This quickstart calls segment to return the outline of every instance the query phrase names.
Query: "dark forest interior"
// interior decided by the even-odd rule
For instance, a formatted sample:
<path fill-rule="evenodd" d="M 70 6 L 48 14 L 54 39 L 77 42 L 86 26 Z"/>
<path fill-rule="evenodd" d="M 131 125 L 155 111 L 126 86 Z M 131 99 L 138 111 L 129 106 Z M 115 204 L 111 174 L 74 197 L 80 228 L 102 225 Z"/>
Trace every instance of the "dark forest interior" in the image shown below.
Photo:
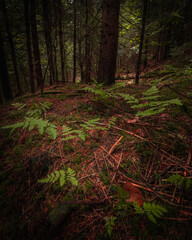
<path fill-rule="evenodd" d="M 10 0 L 0 0 L 0 164 L 0 237 L 5 240 L 52 240 L 107 239 L 122 240 L 153 239 L 170 240 L 191 239 L 192 203 L 192 0 L 186 0 Z"/>

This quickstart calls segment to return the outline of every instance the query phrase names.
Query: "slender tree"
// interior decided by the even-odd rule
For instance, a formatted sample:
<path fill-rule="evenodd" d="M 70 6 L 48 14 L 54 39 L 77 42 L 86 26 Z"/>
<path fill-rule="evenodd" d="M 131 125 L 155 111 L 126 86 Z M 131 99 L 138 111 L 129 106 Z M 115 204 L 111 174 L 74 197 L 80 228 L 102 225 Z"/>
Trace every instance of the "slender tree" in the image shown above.
<path fill-rule="evenodd" d="M 146 22 L 147 10 L 148 0 L 143 0 L 143 11 L 142 22 L 141 33 L 140 37 L 139 52 L 137 61 L 136 70 L 136 75 L 135 84 L 139 84 L 140 69 L 142 56 L 143 44 L 145 32 L 145 26 Z"/>
<path fill-rule="evenodd" d="M 85 38 L 85 83 L 89 83 L 90 81 L 91 62 L 90 49 L 90 40 L 89 23 L 89 13 L 90 7 L 89 9 L 90 4 L 90 0 L 85 0 L 86 13 L 85 20 L 85 27 L 86 31 Z"/>
<path fill-rule="evenodd" d="M 31 16 L 31 27 L 32 39 L 33 47 L 34 63 L 35 77 L 37 85 L 37 89 L 39 89 L 42 85 L 43 78 L 42 73 L 41 62 L 39 46 L 38 34 L 37 29 L 36 12 L 36 0 L 30 0 Z"/>
<path fill-rule="evenodd" d="M 10 100 L 12 98 L 12 94 L 10 84 L 8 71 L 7 62 L 6 56 L 3 43 L 3 38 L 0 30 L 0 40 L 1 44 L 0 45 L 0 81 L 2 89 L 3 96 L 5 100 Z"/>
<path fill-rule="evenodd" d="M 53 45 L 51 35 L 51 29 L 50 12 L 49 1 L 45 0 L 42 0 L 43 14 L 44 31 L 45 35 L 45 39 L 47 51 L 48 61 L 49 65 L 50 77 L 50 85 L 52 85 L 54 81 L 55 74 L 54 73 L 54 68 L 53 51 Z"/>
<path fill-rule="evenodd" d="M 62 20 L 62 9 L 61 0 L 58 0 L 58 13 L 59 29 L 59 40 L 60 52 L 60 56 L 61 72 L 61 76 L 62 82 L 65 82 L 65 72 L 64 57 L 64 46 L 63 35 Z"/>
<path fill-rule="evenodd" d="M 76 27 L 77 23 L 76 20 L 77 22 L 76 17 L 77 17 L 76 14 L 76 0 L 73 0 L 73 14 L 74 20 L 73 18 L 74 24 L 73 39 L 73 81 L 75 84 L 76 78 L 76 57 L 77 59 L 76 52 L 76 46 L 77 38 L 76 34 L 77 36 L 77 31 Z"/>
<path fill-rule="evenodd" d="M 20 95 L 22 91 L 21 90 L 20 82 L 19 77 L 18 69 L 17 65 L 17 61 L 16 57 L 15 48 L 11 32 L 9 22 L 6 8 L 6 4 L 5 0 L 1 0 L 2 2 L 2 7 L 4 19 L 6 27 L 6 29 L 8 37 L 9 45 L 10 43 L 11 55 L 13 64 L 15 79 L 18 93 L 16 93 Z"/>
<path fill-rule="evenodd" d="M 29 0 L 23 0 L 24 2 L 24 6 L 25 24 L 26 41 L 27 49 L 28 63 L 29 69 L 30 87 L 31 93 L 34 93 L 35 91 L 35 84 L 34 80 L 33 63 L 32 55 L 31 42 L 31 30 L 30 32 L 31 27 L 30 20 L 29 22 L 30 17 Z"/>
<path fill-rule="evenodd" d="M 120 4 L 120 0 L 103 0 L 102 21 L 101 39 L 100 48 L 100 54 L 98 70 L 98 82 L 102 82 L 107 85 L 109 85 L 115 83 L 115 79 L 116 61 L 117 57 L 118 41 L 118 34 L 119 18 Z"/>

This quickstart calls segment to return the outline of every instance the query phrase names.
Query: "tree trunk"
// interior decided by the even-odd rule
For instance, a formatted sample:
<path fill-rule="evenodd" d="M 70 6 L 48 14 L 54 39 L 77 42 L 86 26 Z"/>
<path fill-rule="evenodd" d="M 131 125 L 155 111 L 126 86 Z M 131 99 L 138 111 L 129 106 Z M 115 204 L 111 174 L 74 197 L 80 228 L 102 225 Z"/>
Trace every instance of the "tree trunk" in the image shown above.
<path fill-rule="evenodd" d="M 79 63 L 81 75 L 81 82 L 84 82 L 84 73 L 83 68 L 82 53 L 82 43 L 80 38 L 78 43 L 79 49 Z"/>
<path fill-rule="evenodd" d="M 86 9 L 85 24 L 86 31 L 85 40 L 85 82 L 86 84 L 90 82 L 90 70 L 91 64 L 90 47 L 90 41 L 89 24 L 89 11 L 88 13 L 89 9 L 89 6 L 88 1 L 90 2 L 90 0 L 87 0 L 85 2 Z"/>
<path fill-rule="evenodd" d="M 37 85 L 37 89 L 38 89 L 42 86 L 43 76 L 42 76 L 41 61 L 40 56 L 39 43 L 37 30 L 36 13 L 36 0 L 30 0 L 31 16 L 31 27 L 32 39 L 33 47 L 34 63 L 35 77 Z"/>
<path fill-rule="evenodd" d="M 148 4 L 147 0 L 144 0 L 143 6 L 143 10 L 142 25 L 140 38 L 139 53 L 137 61 L 136 71 L 136 75 L 135 84 L 139 84 L 140 68 L 142 55 L 143 43 L 145 32 L 146 17 L 147 15 L 147 4 Z"/>
<path fill-rule="evenodd" d="M 53 55 L 53 46 L 51 36 L 51 22 L 49 16 L 50 15 L 49 8 L 47 0 L 42 0 L 43 13 L 44 31 L 45 35 L 45 39 L 47 51 L 48 60 L 49 64 L 50 76 L 50 85 L 52 85 L 54 81 L 54 72 Z"/>
<path fill-rule="evenodd" d="M 6 8 L 5 0 L 2 0 L 2 7 L 4 19 L 9 42 L 11 51 L 11 55 L 13 64 L 15 79 L 18 93 L 16 93 L 20 95 L 22 91 L 21 90 L 20 82 L 19 77 L 17 65 L 16 55 L 15 53 L 15 49 L 11 33 L 9 25 L 8 17 L 7 13 Z"/>
<path fill-rule="evenodd" d="M 29 72 L 30 84 L 30 88 L 32 94 L 33 92 L 34 94 L 35 90 L 34 76 L 33 67 L 32 53 L 31 46 L 31 38 L 30 29 L 31 27 L 29 19 L 30 14 L 29 11 L 29 0 L 23 0 L 24 4 L 25 23 L 26 31 L 26 38 L 27 52 L 28 60 Z"/>
<path fill-rule="evenodd" d="M 5 52 L 3 44 L 3 39 L 0 31 L 0 62 L 0 81 L 2 89 L 3 96 L 5 100 L 10 100 L 12 98 L 12 94 L 10 85 L 8 72 L 7 61 Z"/>
<path fill-rule="evenodd" d="M 102 22 L 101 38 L 100 49 L 100 54 L 98 70 L 98 82 L 101 82 L 107 85 L 109 85 L 115 83 L 115 77 L 116 63 L 118 44 L 118 34 L 119 18 L 120 4 L 120 0 L 103 0 Z"/>
<path fill-rule="evenodd" d="M 60 58 L 61 68 L 61 72 L 62 82 L 65 82 L 65 72 L 64 57 L 64 51 L 63 36 L 62 23 L 62 19 L 61 4 L 61 0 L 58 0 L 58 11 L 59 21 L 58 19 L 59 23 L 59 37 L 60 53 Z"/>
<path fill-rule="evenodd" d="M 148 36 L 146 36 L 145 43 L 144 56 L 143 68 L 145 69 L 147 67 L 148 61 Z"/>
<path fill-rule="evenodd" d="M 77 40 L 76 35 L 76 23 L 77 25 L 76 20 L 76 0 L 73 1 L 74 13 L 73 11 L 74 17 L 74 29 L 73 44 L 73 83 L 75 83 L 76 79 L 76 38 Z"/>

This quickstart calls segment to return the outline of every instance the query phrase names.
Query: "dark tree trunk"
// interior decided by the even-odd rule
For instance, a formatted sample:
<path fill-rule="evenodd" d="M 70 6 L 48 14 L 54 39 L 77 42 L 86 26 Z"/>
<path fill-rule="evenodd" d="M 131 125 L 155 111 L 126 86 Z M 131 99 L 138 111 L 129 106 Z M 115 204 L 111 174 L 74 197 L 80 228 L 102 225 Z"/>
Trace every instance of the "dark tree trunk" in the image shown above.
<path fill-rule="evenodd" d="M 54 11 L 53 18 L 52 22 L 54 23 L 55 34 L 54 47 L 53 45 L 54 53 L 54 61 L 55 77 L 55 81 L 58 82 L 58 75 L 57 60 L 57 45 L 58 29 L 57 25 L 58 21 L 58 8 L 56 3 L 54 3 Z"/>
<path fill-rule="evenodd" d="M 82 53 L 82 45 L 81 38 L 78 43 L 79 49 L 79 63 L 81 75 L 81 82 L 84 82 L 84 73 L 83 68 Z"/>
<path fill-rule="evenodd" d="M 28 60 L 29 72 L 30 84 L 30 88 L 32 94 L 33 92 L 34 94 L 35 90 L 34 76 L 33 67 L 32 53 L 31 46 L 31 38 L 30 27 L 31 29 L 30 20 L 29 22 L 30 17 L 29 0 L 23 0 L 24 2 L 24 7 L 25 19 L 26 35 L 27 52 Z"/>
<path fill-rule="evenodd" d="M 73 44 L 73 83 L 75 83 L 76 79 L 76 39 L 77 41 L 76 32 L 76 23 L 77 25 L 76 20 L 76 0 L 73 1 L 74 13 L 73 11 L 74 17 L 74 29 Z"/>
<path fill-rule="evenodd" d="M 88 1 L 90 2 L 90 0 L 86 0 L 85 1 L 86 8 L 85 25 L 86 30 L 85 41 L 85 83 L 89 83 L 90 81 L 91 62 L 90 49 L 90 41 L 89 24 L 89 7 L 90 3 L 88 5 Z"/>
<path fill-rule="evenodd" d="M 148 61 L 148 36 L 146 36 L 145 43 L 144 57 L 143 68 L 145 69 L 147 67 Z"/>
<path fill-rule="evenodd" d="M 51 36 L 51 23 L 49 15 L 50 15 L 49 7 L 48 3 L 49 4 L 47 0 L 42 0 L 43 14 L 44 27 L 45 39 L 47 51 L 48 60 L 49 64 L 50 76 L 50 85 L 52 85 L 54 81 L 54 72 L 53 55 L 53 46 Z"/>
<path fill-rule="evenodd" d="M 62 82 L 65 82 L 65 72 L 64 57 L 64 45 L 63 36 L 62 21 L 62 15 L 61 8 L 62 10 L 61 5 L 61 0 L 58 0 L 58 9 L 59 21 L 58 19 L 59 23 L 59 38 L 60 52 L 60 56 L 61 68 L 61 72 Z"/>
<path fill-rule="evenodd" d="M 120 0 L 105 0 L 103 1 L 102 22 L 101 38 L 100 49 L 100 54 L 98 70 L 98 82 L 101 82 L 107 85 L 109 85 L 115 83 L 115 79 L 116 61 L 117 57 L 118 41 L 118 34 L 119 18 L 120 4 Z"/>
<path fill-rule="evenodd" d="M 3 39 L 1 33 L 0 31 L 0 33 L 0 64 L 0 81 L 2 89 L 3 96 L 5 100 L 10 100 L 12 98 L 12 94 L 9 80 L 9 76 L 8 72 L 7 61 L 5 52 L 3 44 Z"/>
<path fill-rule="evenodd" d="M 7 33 L 10 46 L 11 51 L 11 55 L 13 64 L 15 79 L 18 93 L 16 93 L 20 95 L 22 91 L 21 90 L 20 82 L 19 77 L 17 65 L 16 55 L 15 53 L 15 49 L 11 33 L 10 29 L 9 24 L 6 8 L 5 0 L 2 0 L 2 7 L 4 19 L 6 25 L 6 29 Z"/>
<path fill-rule="evenodd" d="M 141 32 L 140 39 L 139 52 L 137 61 L 136 70 L 136 75 L 135 84 L 139 84 L 140 69 L 142 56 L 143 43 L 144 39 L 145 31 L 146 18 L 147 14 L 147 7 L 148 3 L 147 0 L 144 0 L 143 7 L 143 12 L 142 23 Z"/>
<path fill-rule="evenodd" d="M 37 89 L 38 89 L 42 86 L 43 76 L 42 76 L 41 61 L 40 56 L 39 43 L 37 30 L 36 13 L 36 0 L 30 0 L 31 14 L 31 27 L 32 39 L 33 47 L 34 63 L 35 77 L 37 85 Z"/>

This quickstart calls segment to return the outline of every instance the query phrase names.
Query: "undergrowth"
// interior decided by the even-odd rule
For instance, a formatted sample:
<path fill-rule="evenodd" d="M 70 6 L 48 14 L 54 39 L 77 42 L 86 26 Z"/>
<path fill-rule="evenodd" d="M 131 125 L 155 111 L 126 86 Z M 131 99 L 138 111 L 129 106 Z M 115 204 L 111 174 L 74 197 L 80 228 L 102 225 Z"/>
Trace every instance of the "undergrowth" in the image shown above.
<path fill-rule="evenodd" d="M 55 199 L 63 200 L 68 192 L 72 190 L 78 205 L 80 199 L 86 206 L 76 207 L 75 212 L 67 221 L 77 221 L 79 225 L 78 218 L 83 208 L 84 218 L 94 221 L 98 216 L 98 230 L 101 226 L 102 232 L 98 232 L 98 237 L 116 239 L 116 234 L 124 230 L 123 224 L 127 224 L 138 230 L 143 227 L 144 235 L 151 234 L 147 226 L 154 231 L 160 226 L 166 227 L 165 220 L 173 211 L 169 204 L 181 201 L 182 196 L 187 203 L 191 200 L 190 196 L 192 183 L 188 172 L 179 167 L 180 162 L 187 161 L 190 157 L 186 155 L 189 145 L 182 134 L 177 132 L 181 129 L 180 124 L 164 120 L 162 113 L 169 114 L 174 108 L 181 109 L 184 99 L 180 96 L 165 96 L 164 91 L 160 90 L 157 82 L 146 90 L 141 89 L 139 93 L 129 94 L 124 83 L 107 88 L 100 84 L 81 88 L 82 91 L 89 92 L 89 99 L 94 100 L 92 105 L 85 104 L 75 110 L 70 114 L 57 115 L 57 111 L 51 114 L 55 107 L 53 103 L 44 101 L 38 104 L 18 103 L 13 104 L 17 118 L 13 119 L 15 123 L 3 124 L 4 134 L 9 130 L 13 140 L 11 153 L 7 151 L 7 163 L 13 171 L 7 171 L 10 176 L 13 172 L 17 177 L 17 181 L 25 187 L 21 195 L 28 199 L 30 205 L 33 198 L 38 207 L 50 212 L 56 204 Z M 128 202 L 132 194 L 124 191 L 118 186 L 127 181 L 134 181 L 140 186 L 145 199 L 143 205 L 138 205 L 135 201 Z M 110 116 L 102 114 L 98 117 L 98 111 L 95 107 L 95 102 L 102 108 L 113 100 L 114 104 L 111 108 Z M 47 151 L 48 155 L 42 157 L 29 159 L 24 158 L 25 150 L 30 152 L 33 147 L 33 152 Z M 14 195 L 8 195 L 6 189 L 13 182 L 7 181 L 3 173 L 0 177 L 5 181 L 1 191 L 8 198 L 12 199 Z M 34 222 L 26 205 L 22 220 L 24 225 L 26 216 L 29 220 L 28 226 Z M 139 239 L 139 232 L 132 229 L 128 232 Z M 41 172 L 43 164 L 49 164 L 49 169 Z M 116 102 L 124 110 L 119 113 L 116 108 Z M 30 161 L 36 166 L 31 174 Z M 57 97 L 64 105 L 66 97 Z M 176 72 L 165 67 L 162 74 L 168 71 Z M 131 120 L 128 114 L 130 110 L 134 112 Z M 166 194 L 158 198 L 161 193 L 158 187 Z M 162 200 L 168 195 L 173 198 L 167 197 L 167 201 Z M 156 197 L 158 201 L 150 201 Z M 89 205 L 89 201 L 93 201 L 93 205 Z M 191 69 L 186 69 L 188 75 Z M 12 211 L 15 205 L 10 205 Z M 88 216 L 89 210 L 93 215 Z M 29 191 L 28 196 L 24 191 Z M 178 161 L 176 166 L 174 159 Z M 31 183 L 35 183 L 34 189 Z M 157 191 L 153 190 L 157 185 Z M 68 106 L 66 113 L 71 106 Z M 92 109 L 87 110 L 87 106 Z M 119 142 L 120 137 L 124 137 Z M 17 214 L 13 217 L 17 219 Z"/>

